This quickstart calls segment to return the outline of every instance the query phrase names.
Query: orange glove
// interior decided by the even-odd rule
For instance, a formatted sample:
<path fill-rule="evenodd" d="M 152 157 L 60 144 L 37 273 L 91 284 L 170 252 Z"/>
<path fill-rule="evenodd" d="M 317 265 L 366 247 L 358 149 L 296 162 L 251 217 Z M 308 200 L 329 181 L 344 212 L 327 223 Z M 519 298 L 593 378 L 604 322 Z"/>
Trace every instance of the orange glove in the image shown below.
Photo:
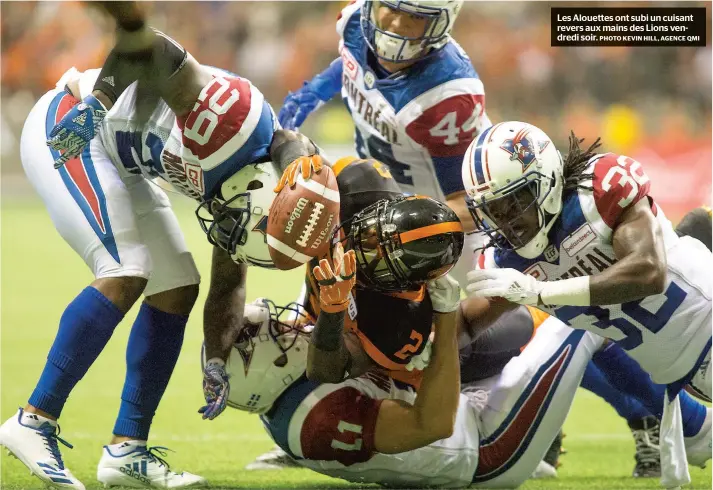
<path fill-rule="evenodd" d="M 322 310 L 329 313 L 335 313 L 343 311 L 348 308 L 349 300 L 349 295 L 355 283 L 356 279 L 355 275 L 356 267 L 355 252 L 351 250 L 345 254 L 341 243 L 337 243 L 333 255 L 333 260 L 334 268 L 331 267 L 328 259 L 322 259 L 318 266 L 314 267 L 313 273 L 319 285 L 320 291 L 320 305 Z M 336 272 L 340 272 L 338 278 Z"/>
<path fill-rule="evenodd" d="M 278 193 L 287 185 L 292 188 L 295 185 L 298 174 L 301 171 L 303 179 L 307 180 L 311 177 L 312 173 L 319 173 L 324 165 L 321 156 L 317 155 L 313 155 L 311 156 L 302 156 L 290 163 L 283 173 L 278 184 L 274 189 L 274 193 Z"/>

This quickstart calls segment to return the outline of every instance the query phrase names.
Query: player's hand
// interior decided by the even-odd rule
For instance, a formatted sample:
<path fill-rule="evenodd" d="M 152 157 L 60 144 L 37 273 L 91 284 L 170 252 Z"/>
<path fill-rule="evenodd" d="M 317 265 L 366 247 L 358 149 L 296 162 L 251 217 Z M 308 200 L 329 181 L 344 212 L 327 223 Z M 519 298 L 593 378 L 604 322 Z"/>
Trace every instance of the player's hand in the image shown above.
<path fill-rule="evenodd" d="M 461 291 L 458 282 L 447 274 L 438 279 L 427 282 L 427 287 L 434 311 L 441 313 L 449 313 L 457 310 L 460 302 Z"/>
<path fill-rule="evenodd" d="M 86 145 L 94 138 L 99 127 L 107 114 L 107 109 L 95 96 L 90 94 L 68 111 L 65 115 L 54 127 L 50 133 L 50 137 L 47 141 L 48 146 L 61 152 L 60 156 L 55 160 L 55 168 L 59 168 L 71 159 L 79 156 Z"/>
<path fill-rule="evenodd" d="M 346 310 L 349 304 L 349 295 L 355 283 L 356 264 L 355 253 L 351 250 L 345 254 L 342 244 L 338 243 L 335 247 L 333 255 L 333 261 L 334 267 L 330 266 L 329 260 L 323 259 L 320 261 L 319 266 L 314 267 L 313 273 L 318 283 L 320 290 L 320 305 L 322 310 L 329 313 L 337 313 Z"/>
<path fill-rule="evenodd" d="M 407 371 L 419 370 L 423 370 L 429 365 L 432 352 L 432 344 L 433 332 L 427 340 L 426 345 L 421 353 L 417 355 L 412 357 L 406 367 Z"/>
<path fill-rule="evenodd" d="M 285 99 L 283 105 L 278 114 L 278 119 L 281 126 L 285 129 L 295 130 L 301 126 L 309 114 L 324 103 L 315 91 L 310 90 L 308 82 L 305 82 L 303 88 L 295 92 L 290 92 Z"/>
<path fill-rule="evenodd" d="M 543 283 L 538 281 L 532 276 L 523 273 L 514 269 L 507 268 L 505 269 L 495 269 L 473 270 L 467 274 L 468 285 L 466 289 L 468 296 L 485 297 L 485 298 L 500 297 L 512 302 L 524 305 L 538 305 L 539 296 L 543 288 Z"/>
<path fill-rule="evenodd" d="M 324 165 L 321 156 L 317 155 L 310 156 L 304 156 L 300 157 L 288 165 L 288 166 L 283 173 L 277 186 L 273 189 L 275 193 L 279 193 L 285 186 L 293 187 L 297 181 L 297 176 L 301 173 L 304 180 L 310 179 L 312 174 L 320 172 Z"/>
<path fill-rule="evenodd" d="M 225 370 L 225 363 L 220 359 L 212 359 L 207 361 L 203 371 L 203 388 L 206 405 L 200 408 L 198 412 L 202 414 L 202 418 L 212 420 L 223 412 L 226 406 L 230 391 L 229 377 Z"/>

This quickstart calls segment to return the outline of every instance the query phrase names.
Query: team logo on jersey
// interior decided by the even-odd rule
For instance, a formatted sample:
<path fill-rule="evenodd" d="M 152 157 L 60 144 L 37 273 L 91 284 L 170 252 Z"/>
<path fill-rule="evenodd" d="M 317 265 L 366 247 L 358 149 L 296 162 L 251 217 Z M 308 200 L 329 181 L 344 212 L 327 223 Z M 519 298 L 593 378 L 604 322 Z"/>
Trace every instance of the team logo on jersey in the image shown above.
<path fill-rule="evenodd" d="M 247 376 L 254 352 L 254 338 L 258 335 L 261 325 L 256 323 L 245 323 L 241 331 L 236 340 L 236 348 L 238 352 L 243 360 L 244 371 L 246 376 Z"/>
<path fill-rule="evenodd" d="M 535 263 L 529 268 L 524 271 L 524 274 L 530 275 L 539 281 L 547 281 L 547 275 L 542 267 L 539 263 Z"/>
<path fill-rule="evenodd" d="M 552 244 L 551 244 L 544 250 L 543 254 L 546 260 L 551 263 L 556 262 L 559 257 L 559 252 L 556 247 Z"/>
<path fill-rule="evenodd" d="M 531 165 L 535 158 L 535 145 L 537 144 L 540 153 L 548 146 L 549 141 L 544 141 L 536 142 L 530 137 L 528 129 L 522 129 L 511 139 L 506 140 L 500 147 L 511 155 L 510 160 L 512 161 L 519 160 L 523 167 L 523 171 Z"/>
<path fill-rule="evenodd" d="M 367 71 L 364 75 L 364 80 L 365 86 L 369 89 L 373 88 L 373 87 L 375 83 L 375 78 L 374 74 L 370 71 Z"/>

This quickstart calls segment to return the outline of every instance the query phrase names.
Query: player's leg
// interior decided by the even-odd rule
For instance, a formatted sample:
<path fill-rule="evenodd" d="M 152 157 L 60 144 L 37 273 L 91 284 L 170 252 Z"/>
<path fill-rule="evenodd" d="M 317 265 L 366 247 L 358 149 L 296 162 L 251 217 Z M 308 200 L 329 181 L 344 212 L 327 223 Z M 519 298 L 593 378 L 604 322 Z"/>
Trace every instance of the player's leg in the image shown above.
<path fill-rule="evenodd" d="M 29 115 L 22 133 L 21 144 L 22 163 L 28 177 L 45 203 L 55 226 L 64 239 L 82 257 L 97 278 L 69 304 L 61 318 L 57 335 L 48 355 L 44 369 L 25 409 L 20 411 L 0 428 L 0 443 L 10 450 L 40 478 L 54 485 L 83 488 L 64 465 L 58 446 L 56 422 L 70 393 L 101 352 L 124 315 L 141 295 L 149 276 L 150 262 L 147 250 L 141 243 L 132 212 L 129 195 L 117 171 L 105 154 L 98 139 L 80 155 L 58 170 L 53 167 L 55 152 L 45 145 L 46 134 L 76 100 L 62 90 L 53 90 L 40 99 Z"/>
<path fill-rule="evenodd" d="M 145 300 L 142 304 L 130 333 L 126 354 L 127 369 L 120 409 L 113 432 L 114 436 L 110 444 L 105 446 L 97 473 L 98 480 L 107 485 L 136 486 L 167 486 L 174 488 L 204 483 L 204 478 L 185 472 L 176 473 L 163 464 L 146 445 L 153 417 L 165 391 L 180 353 L 187 321 L 198 294 L 199 275 L 167 197 L 156 185 L 142 179 L 129 187 L 139 232 L 143 241 L 147 245 L 153 264 L 152 275 L 145 289 Z"/>
<path fill-rule="evenodd" d="M 637 400 L 613 387 L 608 380 L 594 362 L 590 361 L 587 366 L 580 386 L 599 396 L 612 406 L 620 416 L 626 420 L 634 438 L 636 450 L 635 455 L 635 467 L 633 471 L 633 477 L 661 477 L 659 442 L 659 420 Z"/>
<path fill-rule="evenodd" d="M 593 357 L 593 361 L 599 368 L 614 388 L 635 398 L 660 421 L 663 415 L 666 386 L 653 383 L 649 375 L 643 371 L 637 362 L 630 358 L 618 344 L 611 342 Z M 706 407 L 688 395 L 685 391 L 681 391 L 678 396 L 681 410 L 683 429 L 688 460 L 691 465 L 701 466 L 711 459 L 711 451 L 710 444 L 712 427 L 711 422 L 712 416 L 711 409 Z"/>
<path fill-rule="evenodd" d="M 565 420 L 587 364 L 596 350 L 602 346 L 603 339 L 589 332 L 574 331 L 555 318 L 547 318 L 537 330 L 532 340 L 519 356 L 512 359 L 498 376 L 476 383 L 468 387 L 465 392 L 485 399 L 479 412 L 480 446 L 478 467 L 473 482 L 479 487 L 503 487 L 514 488 L 528 479 L 545 455 Z"/>

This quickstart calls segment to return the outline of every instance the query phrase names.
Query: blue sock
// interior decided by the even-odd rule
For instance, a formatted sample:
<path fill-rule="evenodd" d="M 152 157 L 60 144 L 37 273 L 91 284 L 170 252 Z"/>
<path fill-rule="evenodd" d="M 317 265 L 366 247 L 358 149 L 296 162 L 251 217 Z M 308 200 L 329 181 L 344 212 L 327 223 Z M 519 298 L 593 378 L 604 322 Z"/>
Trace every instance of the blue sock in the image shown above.
<path fill-rule="evenodd" d="M 652 383 L 650 376 L 619 346 L 611 341 L 603 350 L 596 353 L 592 359 L 611 384 L 615 388 L 635 398 L 660 421 L 662 415 L 666 386 Z M 698 433 L 702 427 L 706 411 L 704 406 L 682 391 L 680 397 L 683 424 L 684 436 L 689 437 Z"/>
<path fill-rule="evenodd" d="M 614 408 L 620 416 L 629 422 L 630 421 L 639 420 L 651 414 L 639 401 L 628 395 L 621 392 L 612 386 L 594 362 L 590 361 L 587 366 L 581 384 L 582 387 L 592 392 L 602 398 Z"/>
<path fill-rule="evenodd" d="M 180 353 L 188 316 L 166 313 L 143 303 L 131 330 L 126 353 L 127 370 L 120 409 L 113 433 L 118 436 L 132 437 L 141 440 L 147 440 L 153 417 L 166 388 Z"/>
<path fill-rule="evenodd" d="M 98 290 L 90 286 L 84 289 L 66 308 L 60 320 L 59 328 L 53 344 L 48 354 L 46 363 L 37 385 L 27 403 L 58 418 L 70 393 L 79 380 L 84 376 L 106 345 L 118 324 L 125 314 Z"/>

